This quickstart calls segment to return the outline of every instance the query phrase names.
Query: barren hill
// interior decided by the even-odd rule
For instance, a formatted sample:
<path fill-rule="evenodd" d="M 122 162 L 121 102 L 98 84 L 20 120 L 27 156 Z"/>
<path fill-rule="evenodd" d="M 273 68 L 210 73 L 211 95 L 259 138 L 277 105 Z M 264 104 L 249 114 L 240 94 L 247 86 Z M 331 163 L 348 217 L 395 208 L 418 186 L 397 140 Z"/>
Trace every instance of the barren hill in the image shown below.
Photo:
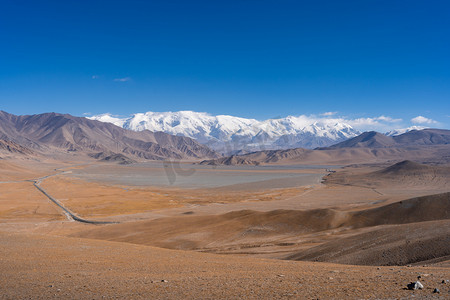
<path fill-rule="evenodd" d="M 200 162 L 199 164 L 202 165 L 259 165 L 260 163 L 256 161 L 233 155 L 231 156 L 217 159 L 213 160 L 205 160 Z"/>
<path fill-rule="evenodd" d="M 352 147 L 369 147 L 373 148 L 386 147 L 394 146 L 395 142 L 394 138 L 374 131 L 369 132 L 365 132 L 360 135 L 329 147 L 329 149 L 343 148 Z M 321 149 L 326 149 L 325 147 Z"/>
<path fill-rule="evenodd" d="M 405 160 L 388 167 L 380 171 L 376 172 L 377 174 L 384 175 L 411 175 L 427 173 L 432 172 L 437 172 L 447 170 L 443 168 L 430 166 L 414 162 L 409 160 Z"/>
<path fill-rule="evenodd" d="M 413 130 L 397 136 L 392 137 L 396 143 L 406 145 L 431 145 L 446 144 L 450 144 L 450 130 L 438 129 L 433 129 L 429 129 L 417 130 Z"/>
<path fill-rule="evenodd" d="M 425 264 L 441 262 L 450 260 L 450 250 L 448 246 L 450 242 L 450 235 L 448 231 L 450 224 L 450 220 L 443 220 L 441 221 L 435 221 L 386 226 L 380 226 L 373 228 L 373 230 L 352 236 L 334 240 L 323 244 L 297 253 L 286 258 L 291 260 L 316 261 L 356 265 L 376 265 L 380 266 L 387 265 L 393 266 L 394 265 Z"/>
<path fill-rule="evenodd" d="M 450 259 L 450 233 L 449 229 L 450 223 L 450 193 L 420 197 L 395 203 L 377 208 L 361 211 L 353 212 L 351 218 L 344 224 L 353 228 L 369 227 L 361 233 L 340 239 L 336 239 L 289 256 L 287 259 L 321 261 L 349 264 L 378 265 L 404 265 L 422 262 L 438 262 Z"/>
<path fill-rule="evenodd" d="M 18 154 L 29 155 L 33 154 L 33 151 L 26 147 L 24 147 L 12 141 L 0 139 L 0 153 L 11 154 Z"/>
<path fill-rule="evenodd" d="M 358 186 L 375 187 L 388 187 L 393 184 L 401 186 L 409 186 L 412 188 L 422 186 L 431 186 L 442 189 L 450 186 L 450 166 L 439 166 L 422 164 L 408 160 L 405 160 L 380 170 L 366 173 L 350 174 L 343 172 L 326 177 L 326 182 L 330 184 L 342 184 Z"/>
<path fill-rule="evenodd" d="M 236 211 L 219 215 L 196 216 L 190 215 L 163 218 L 155 220 L 124 223 L 82 232 L 75 235 L 83 237 L 158 246 L 168 248 L 197 250 L 223 253 L 270 243 L 275 244 L 294 239 L 307 241 L 315 236 L 339 229 L 345 231 L 348 237 L 349 233 L 359 234 L 359 230 L 369 231 L 378 230 L 379 226 L 390 226 L 404 224 L 416 224 L 429 221 L 436 221 L 449 222 L 450 216 L 450 193 L 436 195 L 410 199 L 376 208 L 357 211 L 344 211 L 333 209 L 318 209 L 302 211 L 298 210 L 276 210 L 265 212 L 249 210 Z M 439 251 L 435 252 L 433 247 L 427 248 L 429 252 L 424 259 L 430 259 L 431 252 L 439 256 L 450 255 L 450 248 L 446 247 L 440 242 Z M 434 233 L 433 238 L 440 241 L 450 238 L 448 231 Z M 382 245 L 383 239 L 371 241 L 376 245 Z M 298 259 L 297 254 L 293 253 L 291 259 Z M 399 236 L 406 234 L 401 231 L 396 231 Z M 334 236 L 337 241 L 342 239 L 338 236 Z M 316 259 L 309 255 L 306 259 Z M 330 252 L 337 253 L 336 248 Z M 402 264 L 403 260 L 396 263 Z"/>
<path fill-rule="evenodd" d="M 32 148 L 46 152 L 50 150 L 66 151 L 87 153 L 108 151 L 125 155 L 147 159 L 159 160 L 169 158 L 177 159 L 210 158 L 217 157 L 217 153 L 189 138 L 174 136 L 160 132 L 155 133 L 147 130 L 136 132 L 124 129 L 109 123 L 105 123 L 80 117 L 76 117 L 66 114 L 48 113 L 36 115 L 17 116 L 0 111 L 0 135 L 23 146 Z"/>
<path fill-rule="evenodd" d="M 257 162 L 261 164 L 309 164 L 326 165 L 330 164 L 341 165 L 355 163 L 380 162 L 404 159 L 418 160 L 422 161 L 425 160 L 438 161 L 444 163 L 450 162 L 449 149 L 450 147 L 446 145 L 439 145 L 432 148 L 366 148 L 368 147 L 354 148 L 331 149 L 325 150 L 312 150 L 300 148 L 284 150 L 269 150 L 254 152 L 237 156 L 234 161 L 232 159 L 229 163 L 238 162 L 238 158 L 244 161 L 250 161 Z M 211 164 L 222 164 L 228 159 L 223 158 L 209 162 Z"/>
<path fill-rule="evenodd" d="M 249 153 L 236 156 L 235 162 L 239 162 L 237 159 L 254 161 L 264 164 L 269 164 L 273 163 L 282 164 L 340 164 L 395 161 L 406 159 L 424 161 L 431 161 L 444 164 L 450 162 L 450 130 L 430 129 L 423 130 L 414 130 L 398 136 L 391 137 L 375 132 L 366 132 L 358 136 L 330 147 L 324 148 L 318 148 L 314 150 L 299 148 L 283 150 L 266 150 Z M 221 159 L 209 163 L 222 164 L 226 159 Z"/>
<path fill-rule="evenodd" d="M 413 130 L 397 136 L 386 136 L 380 133 L 372 131 L 370 132 L 365 132 L 358 136 L 326 148 L 319 148 L 322 149 L 331 149 L 355 147 L 383 148 L 390 147 L 422 146 L 425 145 L 443 145 L 450 144 L 450 130 L 438 129 L 425 129 L 421 130 Z"/>
<path fill-rule="evenodd" d="M 450 186 L 450 167 L 446 166 L 434 166 L 421 164 L 407 160 L 393 165 L 384 169 L 368 175 L 372 180 L 376 178 L 380 180 L 386 180 L 399 182 L 401 181 L 406 184 L 415 185 L 435 185 Z"/>
<path fill-rule="evenodd" d="M 90 154 L 89 156 L 99 160 L 99 161 L 106 162 L 117 162 L 120 164 L 129 164 L 137 162 L 133 160 L 125 156 L 126 155 L 110 152 L 102 152 L 98 153 Z"/>

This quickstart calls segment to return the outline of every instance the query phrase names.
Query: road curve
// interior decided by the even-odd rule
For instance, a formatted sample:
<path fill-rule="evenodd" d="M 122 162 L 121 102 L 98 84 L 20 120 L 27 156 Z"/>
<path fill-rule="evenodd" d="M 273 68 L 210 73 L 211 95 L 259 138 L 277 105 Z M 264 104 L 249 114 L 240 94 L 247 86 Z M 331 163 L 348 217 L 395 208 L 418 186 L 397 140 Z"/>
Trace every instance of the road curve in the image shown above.
<path fill-rule="evenodd" d="M 92 224 L 116 224 L 120 222 L 97 221 L 89 220 L 82 218 L 79 217 L 72 212 L 64 206 L 57 200 L 50 195 L 40 186 L 41 180 L 49 177 L 53 175 L 51 175 L 35 180 L 30 180 L 36 188 L 55 204 L 62 209 L 66 216 L 70 219 L 78 222 Z"/>

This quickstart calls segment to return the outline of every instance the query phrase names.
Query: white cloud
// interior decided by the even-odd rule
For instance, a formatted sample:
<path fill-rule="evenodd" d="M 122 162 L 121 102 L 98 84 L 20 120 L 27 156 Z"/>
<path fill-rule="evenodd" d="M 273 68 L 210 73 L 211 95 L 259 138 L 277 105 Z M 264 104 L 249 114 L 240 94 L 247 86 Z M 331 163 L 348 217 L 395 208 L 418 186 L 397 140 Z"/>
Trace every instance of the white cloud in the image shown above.
<path fill-rule="evenodd" d="M 114 81 L 117 82 L 124 82 L 131 81 L 131 78 L 129 77 L 126 77 L 122 78 L 115 78 Z"/>
<path fill-rule="evenodd" d="M 326 113 L 322 113 L 321 116 L 332 116 L 338 113 L 336 112 L 324 112 Z"/>
<path fill-rule="evenodd" d="M 386 132 L 394 130 L 400 128 L 405 125 L 402 119 L 398 119 L 387 116 L 381 115 L 381 116 L 361 118 L 357 118 L 353 119 L 349 118 L 341 118 L 340 121 L 346 123 L 350 125 L 354 128 L 360 131 L 371 131 Z"/>
<path fill-rule="evenodd" d="M 374 119 L 381 121 L 392 123 L 400 122 L 403 120 L 401 119 L 395 119 L 387 116 L 381 115 L 383 116 L 380 116 Z"/>
<path fill-rule="evenodd" d="M 422 116 L 418 116 L 416 117 L 411 119 L 411 122 L 417 124 L 434 124 L 439 123 L 436 121 Z"/>
<path fill-rule="evenodd" d="M 93 79 L 97 79 L 100 77 L 97 75 L 92 75 L 91 78 Z"/>

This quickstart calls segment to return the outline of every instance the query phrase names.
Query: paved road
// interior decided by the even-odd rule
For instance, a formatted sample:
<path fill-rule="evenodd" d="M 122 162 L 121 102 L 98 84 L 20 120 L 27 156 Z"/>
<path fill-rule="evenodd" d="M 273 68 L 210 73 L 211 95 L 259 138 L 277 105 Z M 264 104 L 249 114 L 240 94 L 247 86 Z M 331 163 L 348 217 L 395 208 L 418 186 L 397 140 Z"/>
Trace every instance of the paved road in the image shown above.
<path fill-rule="evenodd" d="M 59 175 L 64 174 L 71 173 L 71 171 L 61 171 L 61 172 L 49 175 L 35 179 L 22 180 L 12 181 L 0 181 L 0 184 L 5 183 L 5 184 L 9 183 L 32 182 L 34 186 L 50 200 L 55 204 L 62 209 L 68 220 L 91 224 L 116 224 L 120 222 L 117 222 L 97 221 L 89 220 L 82 218 L 78 217 L 78 216 L 68 209 L 57 200 L 50 195 L 47 191 L 40 186 L 40 183 L 44 180 L 50 177 Z M 62 170 L 64 168 L 59 168 L 54 171 Z"/>
<path fill-rule="evenodd" d="M 32 181 L 34 186 L 41 192 L 50 200 L 55 204 L 62 209 L 65 215 L 67 216 L 69 220 L 72 220 L 84 223 L 93 224 L 115 224 L 119 222 L 117 222 L 95 221 L 82 218 L 79 217 L 72 212 L 63 205 L 57 200 L 47 193 L 47 191 L 40 186 L 41 181 L 49 177 L 61 174 L 63 173 L 59 173 L 57 174 L 51 175 L 43 177 L 39 179 L 35 180 Z"/>
<path fill-rule="evenodd" d="M 32 182 L 34 186 L 50 200 L 60 208 L 62 209 L 68 220 L 91 224 L 116 224 L 120 222 L 117 222 L 97 221 L 89 220 L 82 218 L 78 217 L 78 216 L 68 209 L 57 200 L 50 195 L 47 191 L 40 186 L 40 183 L 44 180 L 50 177 L 59 175 L 64 174 L 71 173 L 71 171 L 63 171 L 58 173 L 49 175 L 35 179 L 22 180 L 14 181 L 0 181 L 0 183 L 13 183 L 28 182 Z M 58 168 L 54 170 L 59 170 Z"/>

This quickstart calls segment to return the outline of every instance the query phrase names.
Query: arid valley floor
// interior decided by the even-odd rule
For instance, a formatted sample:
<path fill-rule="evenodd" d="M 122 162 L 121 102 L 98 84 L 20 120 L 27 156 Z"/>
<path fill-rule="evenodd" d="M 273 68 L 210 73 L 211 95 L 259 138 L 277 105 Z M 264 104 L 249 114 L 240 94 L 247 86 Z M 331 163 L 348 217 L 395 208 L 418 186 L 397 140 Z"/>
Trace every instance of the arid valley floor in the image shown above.
<path fill-rule="evenodd" d="M 122 165 L 85 159 L 40 160 L 20 157 L 0 160 L 0 296 L 4 299 L 57 298 L 90 299 L 113 298 L 151 299 L 228 298 L 271 299 L 284 298 L 317 299 L 425 299 L 450 297 L 450 196 L 449 169 L 448 165 L 430 166 L 409 161 L 339 166 L 295 165 L 245 166 L 204 166 L 190 163 L 160 162 Z M 75 221 L 46 196 L 51 197 L 80 219 L 109 224 L 92 224 Z M 419 277 L 424 286 L 422 290 L 407 290 L 406 285 Z M 441 293 L 432 293 L 436 287 Z"/>

